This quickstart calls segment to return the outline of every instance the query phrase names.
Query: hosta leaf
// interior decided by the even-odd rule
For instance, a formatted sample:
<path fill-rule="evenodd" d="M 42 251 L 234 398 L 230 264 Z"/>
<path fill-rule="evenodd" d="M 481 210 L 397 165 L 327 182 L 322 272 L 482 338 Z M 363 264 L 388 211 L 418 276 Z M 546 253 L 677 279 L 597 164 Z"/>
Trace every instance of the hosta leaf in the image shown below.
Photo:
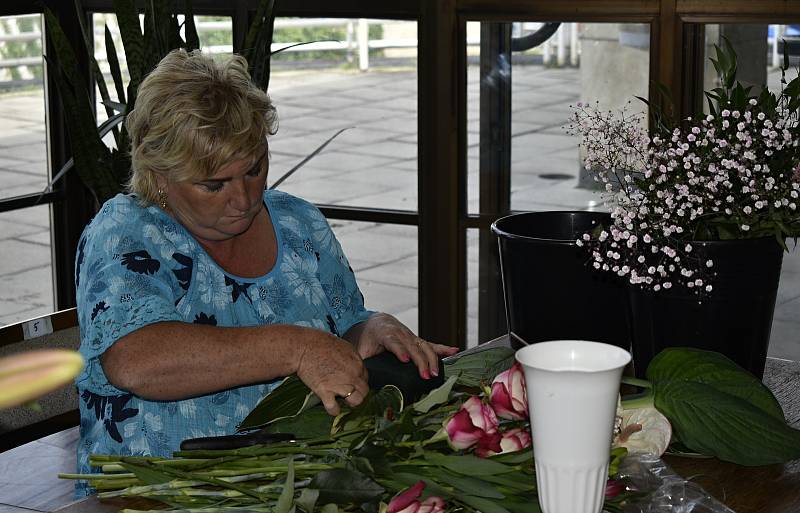
<path fill-rule="evenodd" d="M 679 440 L 689 449 L 727 461 L 747 466 L 774 464 L 800 458 L 800 430 L 792 429 L 782 420 L 770 415 L 746 400 L 703 383 L 690 381 L 671 380 L 654 383 L 656 408 L 668 417 Z"/>
<path fill-rule="evenodd" d="M 332 469 L 319 472 L 312 480 L 308 487 L 319 491 L 318 502 L 325 504 L 329 503 L 344 504 L 352 503 L 359 504 L 376 500 L 384 493 L 385 489 L 380 485 L 362 473 L 346 469 Z"/>
<path fill-rule="evenodd" d="M 689 381 L 706 384 L 715 389 L 739 398 L 762 410 L 771 416 L 782 421 L 785 419 L 780 405 L 770 390 L 751 374 L 720 353 L 691 348 L 669 348 L 660 352 L 649 364 L 646 374 L 647 378 L 655 384 L 673 381 Z"/>

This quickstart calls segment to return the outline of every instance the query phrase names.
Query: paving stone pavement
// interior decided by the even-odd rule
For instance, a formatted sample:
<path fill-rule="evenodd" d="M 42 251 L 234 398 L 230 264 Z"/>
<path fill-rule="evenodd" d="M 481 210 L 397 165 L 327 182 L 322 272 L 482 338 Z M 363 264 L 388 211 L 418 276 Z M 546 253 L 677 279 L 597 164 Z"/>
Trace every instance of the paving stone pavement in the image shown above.
<path fill-rule="evenodd" d="M 367 73 L 339 70 L 273 73 L 269 92 L 278 109 L 281 129 L 271 141 L 270 179 L 281 176 L 340 128 L 349 128 L 279 188 L 318 203 L 415 210 L 417 206 L 417 78 L 415 69 L 372 69 Z M 600 197 L 593 191 L 577 188 L 578 162 L 577 141 L 561 129 L 570 114 L 569 104 L 580 99 L 580 73 L 574 69 L 559 69 L 530 65 L 513 68 L 512 208 L 519 210 L 554 210 L 599 208 Z M 369 307 L 395 314 L 413 329 L 417 328 L 417 235 L 414 227 L 334 220 L 330 221 L 350 260 Z M 49 212 L 47 206 L 0 214 L 0 326 L 53 311 L 50 260 Z M 0 96 L 0 198 L 43 189 L 46 156 L 42 92 Z M 785 256 L 770 348 L 771 355 L 800 361 L 800 249 Z M 477 68 L 471 66 L 468 76 L 468 209 L 478 211 L 478 99 Z M 477 231 L 468 232 L 468 321 L 469 343 L 477 343 Z M 564 175 L 562 179 L 547 179 L 549 174 Z"/>

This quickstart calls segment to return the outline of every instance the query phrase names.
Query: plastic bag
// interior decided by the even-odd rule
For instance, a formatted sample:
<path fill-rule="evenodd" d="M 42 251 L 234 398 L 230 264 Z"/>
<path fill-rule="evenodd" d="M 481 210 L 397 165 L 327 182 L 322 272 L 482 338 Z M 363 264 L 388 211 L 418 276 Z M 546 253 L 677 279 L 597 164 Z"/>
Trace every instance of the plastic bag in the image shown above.
<path fill-rule="evenodd" d="M 710 495 L 699 485 L 685 479 L 677 474 L 661 459 L 649 454 L 630 454 L 623 460 L 619 470 L 621 476 L 637 491 L 645 492 L 646 496 L 633 501 L 625 507 L 625 513 L 736 513 L 731 509 Z"/>

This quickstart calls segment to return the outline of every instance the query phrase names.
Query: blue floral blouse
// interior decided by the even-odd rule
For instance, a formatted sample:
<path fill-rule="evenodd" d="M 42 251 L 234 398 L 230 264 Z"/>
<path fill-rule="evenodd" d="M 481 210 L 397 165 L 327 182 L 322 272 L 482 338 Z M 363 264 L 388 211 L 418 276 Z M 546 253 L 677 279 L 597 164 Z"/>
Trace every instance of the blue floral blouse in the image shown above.
<path fill-rule="evenodd" d="M 277 236 L 278 254 L 273 270 L 258 278 L 240 278 L 221 269 L 184 227 L 155 206 L 141 207 L 133 195 L 119 195 L 106 202 L 80 238 L 76 262 L 76 283 L 82 354 L 87 364 L 76 380 L 80 399 L 81 424 L 78 451 L 78 472 L 93 472 L 88 462 L 89 454 L 109 454 L 170 456 L 184 438 L 229 435 L 257 403 L 277 385 L 278 381 L 236 388 L 180 401 L 149 401 L 113 386 L 106 377 L 98 358 L 117 340 L 140 327 L 165 320 L 225 326 L 249 326 L 280 323 L 313 327 L 343 336 L 354 324 L 366 320 L 371 312 L 366 310 L 351 268 L 325 217 L 312 204 L 282 192 L 266 191 L 263 196 Z M 78 495 L 88 492 L 79 487 Z"/>

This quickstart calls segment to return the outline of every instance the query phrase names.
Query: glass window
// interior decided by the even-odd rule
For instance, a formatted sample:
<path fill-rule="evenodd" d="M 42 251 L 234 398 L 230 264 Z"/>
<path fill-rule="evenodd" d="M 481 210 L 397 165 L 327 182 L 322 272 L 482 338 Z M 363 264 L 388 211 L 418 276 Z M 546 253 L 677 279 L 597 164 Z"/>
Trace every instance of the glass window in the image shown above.
<path fill-rule="evenodd" d="M 785 78 L 787 82 L 797 77 L 800 63 L 800 25 L 733 24 L 705 25 L 705 44 L 704 90 L 718 86 L 715 70 L 707 58 L 715 55 L 712 46 L 721 44 L 721 38 L 725 37 L 731 42 L 737 54 L 737 77 L 744 83 L 758 87 L 767 86 L 771 92 L 779 92 L 781 88 L 781 74 L 780 67 L 783 63 L 784 53 L 788 54 L 790 65 Z M 793 241 L 787 241 L 790 251 L 784 254 L 783 262 L 768 352 L 769 356 L 800 361 L 800 348 L 797 335 L 800 331 L 800 251 Z"/>
<path fill-rule="evenodd" d="M 578 138 L 567 133 L 565 128 L 578 102 L 597 104 L 602 108 L 616 110 L 624 108 L 631 113 L 646 113 L 646 105 L 634 96 L 648 97 L 650 56 L 649 51 L 649 24 L 607 23 L 561 23 L 557 27 L 552 24 L 521 22 L 511 23 L 512 44 L 521 44 L 551 29 L 543 44 L 512 53 L 510 62 L 501 55 L 489 70 L 481 71 L 481 22 L 467 22 L 468 209 L 472 214 L 480 211 L 480 172 L 496 175 L 497 170 L 481 169 L 481 130 L 496 130 L 487 123 L 482 126 L 480 116 L 481 84 L 499 90 L 510 79 L 510 140 L 507 146 L 491 149 L 487 146 L 484 151 L 500 151 L 510 146 L 510 209 L 526 211 L 578 210 L 606 210 L 599 189 L 583 169 L 583 155 L 578 146 Z M 477 311 L 479 274 L 476 270 L 468 275 L 469 309 Z M 477 341 L 478 334 L 473 332 L 474 324 L 470 323 L 468 341 Z M 479 252 L 478 237 L 470 242 L 470 252 Z"/>
<path fill-rule="evenodd" d="M 44 191 L 48 181 L 44 91 L 43 86 L 41 15 L 0 16 L 0 117 L 3 121 L 0 127 L 0 171 L 3 185 L 0 189 L 0 199 Z"/>
<path fill-rule="evenodd" d="M 48 204 L 40 206 L 0 213 L 0 248 L 4 257 L 0 260 L 0 278 L 3 284 L 0 294 L 0 325 L 13 323 L 51 313 L 55 310 L 53 288 L 50 231 L 50 209 Z"/>
<path fill-rule="evenodd" d="M 297 42 L 312 41 L 312 44 L 297 46 L 273 56 L 269 91 L 278 111 L 280 127 L 271 144 L 272 163 L 270 181 L 276 180 L 339 131 L 346 129 L 320 153 L 278 187 L 283 190 L 318 203 L 410 210 L 417 209 L 417 92 L 416 21 L 278 18 L 275 23 L 274 50 Z"/>
<path fill-rule="evenodd" d="M 0 142 L 0 199 L 43 192 L 48 182 L 48 160 L 47 155 L 45 105 L 43 84 L 41 14 L 0 17 Z M 0 278 L 3 284 L 0 294 L 0 326 L 50 313 L 54 310 L 50 231 L 50 205 L 41 206 L 0 213 L 0 247 L 3 257 L 0 261 Z"/>
<path fill-rule="evenodd" d="M 416 333 L 418 329 L 418 247 L 417 228 L 413 226 L 382 224 L 336 220 L 329 221 L 355 273 L 358 284 L 365 298 L 365 305 L 368 309 L 385 312 L 395 316 Z"/>

